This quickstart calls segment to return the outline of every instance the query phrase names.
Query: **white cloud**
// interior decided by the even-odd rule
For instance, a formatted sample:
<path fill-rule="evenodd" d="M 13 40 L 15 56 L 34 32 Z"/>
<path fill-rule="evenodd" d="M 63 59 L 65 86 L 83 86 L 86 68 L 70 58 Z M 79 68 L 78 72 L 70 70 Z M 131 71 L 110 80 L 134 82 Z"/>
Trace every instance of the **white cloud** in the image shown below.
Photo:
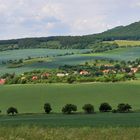
<path fill-rule="evenodd" d="M 33 36 L 37 36 L 60 35 L 66 35 L 70 34 L 73 35 L 90 34 L 94 33 L 101 32 L 110 28 L 123 24 L 125 25 L 129 23 L 134 21 L 139 20 L 140 16 L 138 13 L 140 12 L 139 5 L 140 7 L 140 0 L 124 0 L 126 1 L 118 0 L 4 0 L 6 1 L 0 0 L 0 39 L 15 38 Z M 135 9 L 134 7 L 135 4 Z"/>

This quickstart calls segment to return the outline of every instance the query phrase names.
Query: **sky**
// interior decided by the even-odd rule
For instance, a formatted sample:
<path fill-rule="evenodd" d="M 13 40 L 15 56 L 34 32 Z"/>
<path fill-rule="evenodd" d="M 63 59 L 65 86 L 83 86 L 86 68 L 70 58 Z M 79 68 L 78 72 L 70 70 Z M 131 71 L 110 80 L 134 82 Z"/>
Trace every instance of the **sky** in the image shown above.
<path fill-rule="evenodd" d="M 127 25 L 136 21 L 140 21 L 140 0 L 4 0 L 0 0 L 0 40 L 7 39 L 11 39 L 29 37 L 41 37 L 61 35 L 83 35 L 90 34 L 99 33 L 117 26 L 123 25 Z"/>

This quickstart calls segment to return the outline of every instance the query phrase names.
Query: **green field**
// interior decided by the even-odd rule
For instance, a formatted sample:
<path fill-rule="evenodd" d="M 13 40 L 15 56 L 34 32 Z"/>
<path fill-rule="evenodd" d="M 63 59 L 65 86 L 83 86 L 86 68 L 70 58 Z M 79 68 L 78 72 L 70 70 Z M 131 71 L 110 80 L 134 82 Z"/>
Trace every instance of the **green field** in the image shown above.
<path fill-rule="evenodd" d="M 136 60 L 134 59 L 140 58 L 140 47 L 133 47 L 131 48 L 120 48 L 113 50 L 105 52 L 92 54 L 82 54 L 82 56 L 92 56 L 102 59 L 107 59 L 122 60 L 127 61 L 132 60 Z"/>
<path fill-rule="evenodd" d="M 135 81 L 137 82 L 116 83 L 101 83 L 79 84 L 71 84 L 73 85 L 65 84 L 46 84 L 24 85 L 9 85 L 1 86 L 0 89 L 0 111 L 1 109 L 4 114 L 9 106 L 13 106 L 17 107 L 20 113 L 42 113 L 43 111 L 43 106 L 45 102 L 47 102 L 51 103 L 53 110 L 53 112 L 61 112 L 61 109 L 65 104 L 70 103 L 76 104 L 78 107 L 78 111 L 82 111 L 82 106 L 87 103 L 92 103 L 95 107 L 95 111 L 98 111 L 98 108 L 101 102 L 109 102 L 115 109 L 119 102 L 120 103 L 127 103 L 131 104 L 134 110 L 139 109 L 140 109 L 140 104 L 139 100 L 140 98 L 139 87 L 140 81 Z"/>
<path fill-rule="evenodd" d="M 7 73 L 11 73 L 15 72 L 18 73 L 22 73 L 26 71 L 30 71 L 38 69 L 48 69 L 57 68 L 60 66 L 67 64 L 71 65 L 75 65 L 83 63 L 87 62 L 85 61 L 91 62 L 96 59 L 100 60 L 101 59 L 105 59 L 124 60 L 134 60 L 140 57 L 140 47 L 134 47 L 130 48 L 119 48 L 114 50 L 101 53 L 85 54 L 81 54 L 90 50 L 84 49 L 86 50 L 72 50 L 74 49 L 69 50 L 65 50 L 43 49 L 29 49 L 17 50 L 0 52 L 0 63 L 3 61 L 10 60 L 10 59 L 13 60 L 22 58 L 25 59 L 29 56 L 37 59 L 30 60 L 30 62 L 25 61 L 23 66 L 18 68 L 14 68 L 14 66 L 9 66 L 0 64 L 0 76 L 1 75 L 7 72 Z M 41 63 L 36 60 L 40 59 L 36 57 L 45 57 L 49 56 L 49 58 L 42 58 L 43 62 L 41 62 Z M 74 55 L 70 55 L 60 56 L 58 55 L 63 55 L 66 53 L 72 53 L 73 51 Z"/>
<path fill-rule="evenodd" d="M 10 116 L 1 116 L 0 119 L 0 126 L 19 126 L 23 125 L 26 126 L 30 126 L 35 125 L 33 126 L 51 127 L 55 128 L 56 127 L 67 127 L 71 128 L 88 127 L 140 127 L 140 113 L 114 113 L 98 113 L 94 114 L 89 114 L 91 115 L 81 114 L 68 115 L 58 114 L 48 114 L 50 115 L 42 114 L 34 114 L 26 115 Z"/>
<path fill-rule="evenodd" d="M 12 72 L 18 73 L 22 73 L 27 71 L 31 71 L 37 69 L 44 69 L 53 68 L 57 68 L 62 65 L 69 64 L 73 64 L 71 65 L 78 64 L 79 64 L 89 60 L 94 59 L 93 55 L 92 57 L 85 56 L 83 57 L 82 58 L 80 54 L 91 50 L 89 49 L 51 49 L 22 49 L 20 50 L 12 50 L 0 52 L 0 75 L 1 75 L 7 72 L 8 73 L 14 73 Z M 23 66 L 21 67 L 16 68 L 15 65 L 7 65 L 1 64 L 2 61 L 13 60 L 26 59 L 29 57 L 34 58 L 36 58 L 29 61 L 25 61 Z M 45 57 L 42 63 L 38 62 L 39 57 Z M 73 53 L 73 55 L 65 55 L 72 53 Z M 50 59 L 51 60 L 53 61 L 50 62 Z M 64 55 L 66 56 L 63 56 Z M 49 59 L 49 62 L 48 60 Z"/>

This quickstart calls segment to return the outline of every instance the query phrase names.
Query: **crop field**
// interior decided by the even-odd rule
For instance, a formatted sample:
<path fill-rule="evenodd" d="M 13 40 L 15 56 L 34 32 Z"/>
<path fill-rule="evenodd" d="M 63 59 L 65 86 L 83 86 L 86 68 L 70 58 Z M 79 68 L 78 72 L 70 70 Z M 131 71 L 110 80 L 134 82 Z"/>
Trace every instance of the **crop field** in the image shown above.
<path fill-rule="evenodd" d="M 30 71 L 36 69 L 56 68 L 57 68 L 61 65 L 66 64 L 78 64 L 82 62 L 86 62 L 84 61 L 87 60 L 91 59 L 91 57 L 86 57 L 80 58 L 82 57 L 78 56 L 79 54 L 84 53 L 91 50 L 87 49 L 72 49 L 68 50 L 50 49 L 24 49 L 20 50 L 13 50 L 0 52 L 0 71 L 0 75 L 6 73 L 14 73 L 12 72 L 18 73 L 22 73 L 26 71 Z M 31 60 L 33 61 L 26 61 L 24 66 L 16 68 L 12 67 L 11 69 L 9 66 L 2 64 L 1 63 L 3 61 L 12 60 L 27 59 L 28 57 L 35 58 L 42 57 L 46 57 L 44 62 L 40 63 L 36 60 L 37 61 Z M 68 55 L 64 56 L 62 55 L 69 54 L 72 53 L 76 55 Z M 48 61 L 48 57 L 49 57 L 49 61 Z M 51 59 L 52 61 L 51 63 L 50 61 Z"/>
<path fill-rule="evenodd" d="M 50 56 L 50 57 L 53 56 L 62 55 L 68 53 L 76 53 L 74 54 L 83 53 L 89 51 L 89 49 L 63 49 L 65 50 L 61 49 L 21 49 L 19 50 L 14 50 L 4 51 L 0 52 L 0 61 L 8 60 L 12 59 L 10 60 L 21 59 L 25 59 L 29 57 L 43 57 L 47 56 L 45 57 Z"/>
<path fill-rule="evenodd" d="M 64 140 L 139 140 L 140 138 L 140 128 L 123 128 L 119 127 L 113 128 L 112 127 L 106 128 L 91 128 L 87 127 L 81 128 L 67 128 L 63 127 L 59 128 L 44 128 L 35 126 L 29 127 L 31 126 L 21 126 L 19 127 L 1 127 L 0 130 L 0 139 L 3 140 L 40 140 Z"/>
<path fill-rule="evenodd" d="M 139 100 L 140 98 L 139 87 L 140 81 L 132 81 L 134 82 L 114 83 L 102 83 L 70 84 L 56 84 L 44 85 L 40 84 L 30 85 L 6 85 L 0 87 L 0 110 L 2 110 L 0 117 L 0 139 L 5 140 L 10 139 L 17 140 L 15 139 L 39 140 L 37 139 L 46 140 L 69 140 L 73 139 L 80 140 L 86 140 L 84 139 L 93 140 L 93 139 L 100 140 L 111 140 L 115 139 L 128 140 L 140 140 L 140 113 L 138 112 L 140 108 L 140 104 Z M 118 103 L 127 103 L 132 104 L 133 110 L 137 110 L 136 113 L 99 113 L 98 108 L 101 102 L 107 102 L 111 104 L 114 109 Z M 60 114 L 62 106 L 68 103 L 72 103 L 78 105 L 78 114 L 66 115 Z M 96 113 L 95 114 L 87 115 L 81 112 L 82 110 L 82 106 L 87 103 L 90 103 L 94 105 Z M 9 116 L 5 115 L 6 109 L 11 106 L 13 106 L 17 108 L 20 114 L 16 116 Z M 48 102 L 52 105 L 53 111 L 52 113 L 48 115 L 44 113 L 43 106 L 45 102 Z"/>
<path fill-rule="evenodd" d="M 77 128 L 82 127 L 120 127 L 140 127 L 140 122 L 139 117 L 140 119 L 140 113 L 98 113 L 94 114 L 89 114 L 91 115 L 85 114 L 73 114 L 69 115 L 57 114 L 48 114 L 50 115 L 44 114 L 28 114 L 30 115 L 25 114 L 21 114 L 13 117 L 14 116 L 1 116 L 0 119 L 0 126 L 19 126 L 23 125 L 28 126 L 33 126 L 33 125 L 45 127 L 54 127 L 52 128 L 61 127 Z"/>
<path fill-rule="evenodd" d="M 34 49 L 25 50 L 27 49 L 21 50 L 17 50 L 0 52 L 0 62 L 7 60 L 15 60 L 15 59 L 19 60 L 20 58 L 25 59 L 29 57 L 29 56 L 34 58 L 39 57 L 45 57 L 49 56 L 49 58 L 41 58 L 44 60 L 41 63 L 34 59 L 34 60 L 27 61 L 24 63 L 26 64 L 21 67 L 15 68 L 17 67 L 8 67 L 10 66 L 0 64 L 0 75 L 1 75 L 7 72 L 8 73 L 14 73 L 12 72 L 18 73 L 22 73 L 26 71 L 29 71 L 37 69 L 47 69 L 58 68 L 58 67 L 66 64 L 73 65 L 84 63 L 87 61 L 90 62 L 91 60 L 91 62 L 96 59 L 106 59 L 125 60 L 134 60 L 140 56 L 140 47 L 134 47 L 130 48 L 121 48 L 110 51 L 105 52 L 101 53 L 87 54 L 80 54 L 89 51 L 89 50 L 65 50 L 41 49 Z M 62 55 L 66 53 L 71 53 L 73 52 L 75 54 L 71 55 L 60 56 L 58 55 Z"/>
<path fill-rule="evenodd" d="M 17 107 L 20 113 L 42 113 L 44 112 L 43 108 L 44 102 L 48 102 L 52 105 L 53 111 L 59 113 L 64 105 L 68 103 L 72 103 L 76 105 L 77 105 L 79 113 L 80 112 L 82 111 L 82 106 L 87 103 L 90 103 L 94 105 L 96 113 L 97 112 L 98 112 L 99 105 L 103 102 L 107 102 L 111 104 L 113 108 L 116 108 L 119 103 L 128 103 L 132 106 L 134 110 L 140 109 L 140 105 L 139 98 L 140 100 L 139 86 L 140 82 L 138 81 L 133 81 L 135 82 L 113 83 L 98 83 L 76 84 L 71 84 L 73 85 L 67 84 L 48 84 L 22 85 L 9 85 L 1 86 L 0 89 L 0 109 L 2 112 L 2 114 L 5 114 L 8 107 L 13 106 Z"/>
<path fill-rule="evenodd" d="M 132 60 L 136 60 L 134 59 L 140 58 L 140 47 L 134 47 L 130 48 L 120 48 L 113 50 L 101 53 L 89 54 L 82 54 L 82 56 L 92 56 L 97 57 L 101 59 L 107 59 L 122 60 L 127 61 Z"/>
<path fill-rule="evenodd" d="M 116 43 L 121 47 L 127 47 L 136 46 L 140 46 L 140 41 L 130 40 L 116 40 L 114 41 L 106 41 L 104 42 L 112 43 Z"/>

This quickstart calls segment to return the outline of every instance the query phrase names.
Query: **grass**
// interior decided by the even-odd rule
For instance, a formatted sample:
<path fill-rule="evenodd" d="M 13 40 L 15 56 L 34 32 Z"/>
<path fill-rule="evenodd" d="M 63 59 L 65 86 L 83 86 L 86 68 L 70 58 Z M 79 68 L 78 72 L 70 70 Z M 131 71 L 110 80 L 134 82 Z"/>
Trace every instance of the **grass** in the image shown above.
<path fill-rule="evenodd" d="M 87 127 L 81 128 L 44 128 L 33 126 L 34 127 L 24 126 L 20 126 L 22 127 L 17 127 L 13 128 L 9 127 L 1 127 L 0 130 L 0 139 L 3 140 L 40 140 L 38 139 L 43 140 L 139 140 L 140 138 L 140 128 L 91 128 Z"/>
<path fill-rule="evenodd" d="M 95 107 L 95 111 L 98 111 L 98 108 L 101 102 L 109 102 L 115 109 L 119 102 L 120 103 L 127 103 L 131 104 L 134 110 L 139 109 L 140 109 L 140 105 L 139 98 L 140 100 L 139 86 L 140 82 L 139 81 L 135 81 L 133 82 L 110 83 L 106 83 L 74 84 L 71 85 L 67 84 L 47 84 L 25 85 L 9 85 L 1 86 L 0 89 L 0 111 L 1 109 L 4 114 L 8 107 L 13 106 L 17 107 L 20 113 L 42 113 L 43 111 L 43 106 L 45 102 L 47 102 L 51 103 L 54 112 L 60 112 L 62 107 L 66 104 L 68 103 L 72 103 L 77 105 L 78 107 L 78 111 L 82 111 L 82 106 L 87 103 L 92 103 Z"/>

